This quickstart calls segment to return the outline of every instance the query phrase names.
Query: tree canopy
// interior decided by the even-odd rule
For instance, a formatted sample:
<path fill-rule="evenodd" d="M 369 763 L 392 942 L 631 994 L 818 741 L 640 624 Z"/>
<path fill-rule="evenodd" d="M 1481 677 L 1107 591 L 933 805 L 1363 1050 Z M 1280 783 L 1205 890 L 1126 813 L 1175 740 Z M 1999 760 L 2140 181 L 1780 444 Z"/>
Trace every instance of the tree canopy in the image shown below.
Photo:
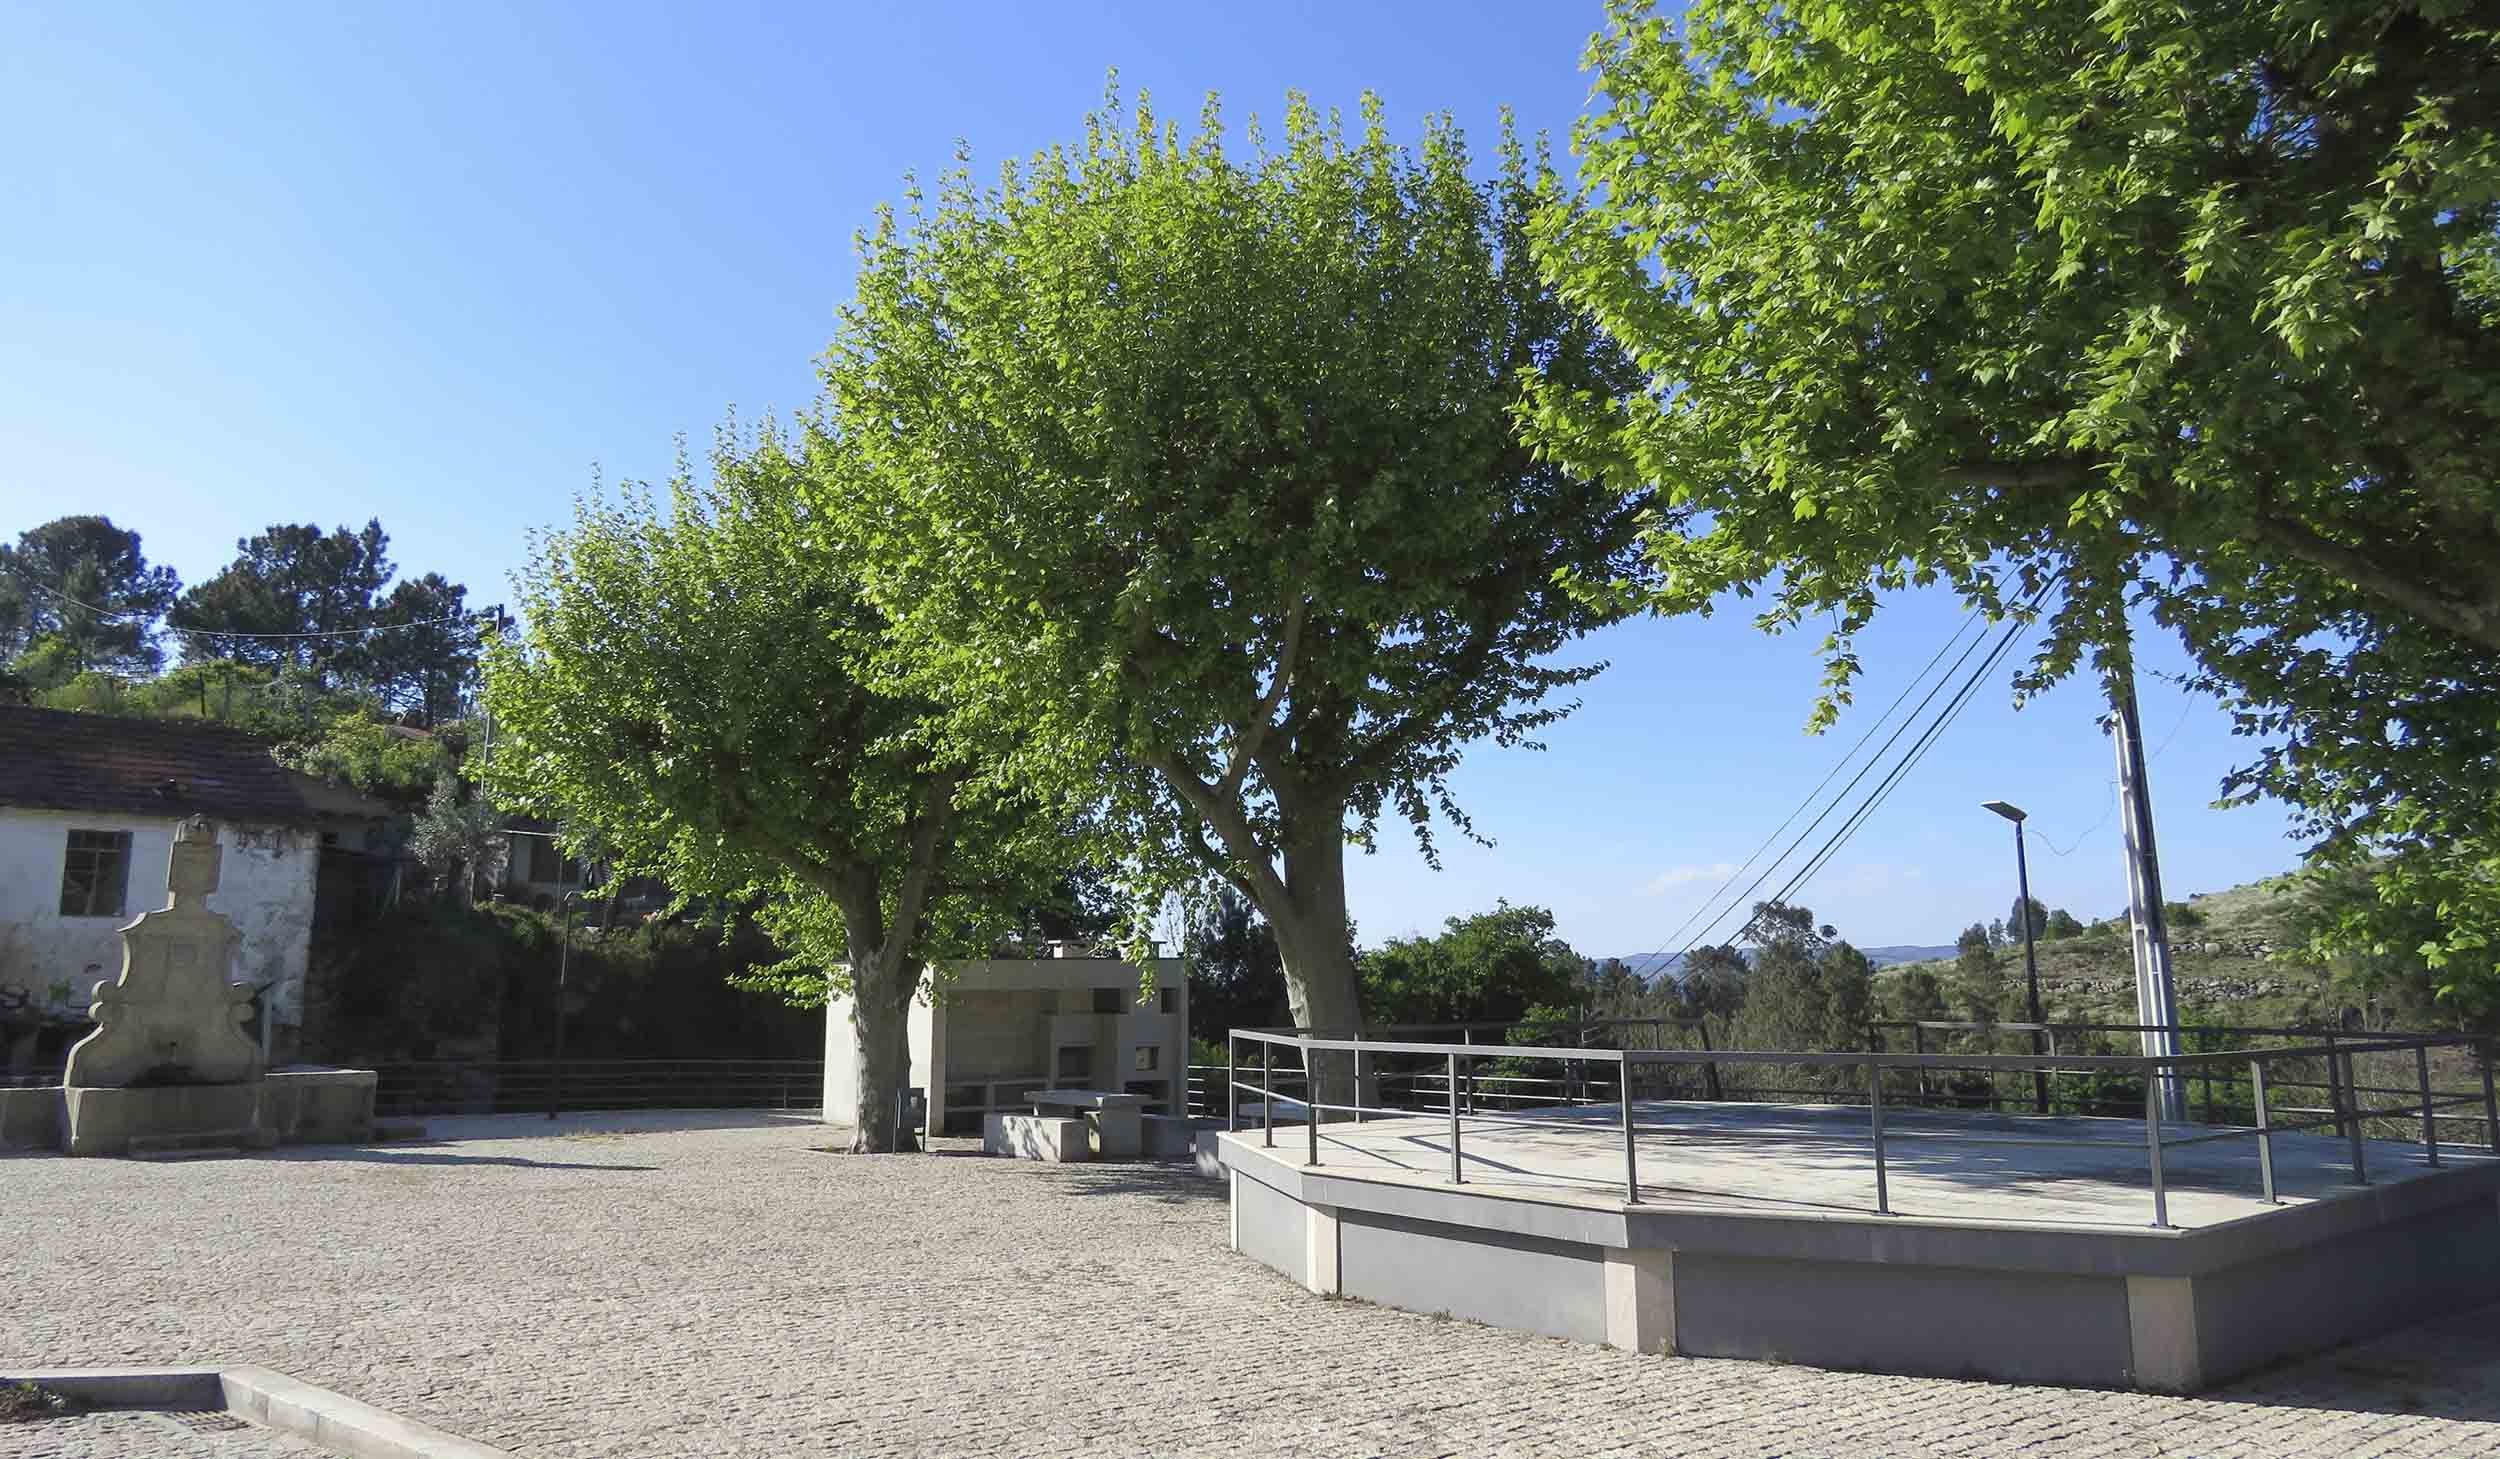
<path fill-rule="evenodd" d="M 856 1149 L 903 1148 L 912 1140 L 893 1117 L 908 1070 L 903 1021 L 931 958 L 985 953 L 1014 910 L 1043 903 L 1058 865 L 1056 824 L 995 787 L 936 733 L 941 712 L 933 702 L 871 688 L 868 665 L 883 648 L 883 625 L 840 554 L 809 551 L 798 479 L 810 467 L 770 432 L 746 443 L 725 432 L 703 482 L 684 466 L 662 500 L 646 488 L 579 502 L 571 528 L 542 538 L 520 587 L 528 632 L 489 647 L 486 698 L 500 735 L 484 776 L 499 804 L 560 820 L 574 841 L 596 837 L 621 874 L 655 874 L 682 896 L 761 903 L 760 921 L 793 956 L 761 979 L 797 1001 L 821 1001 L 829 987 L 853 997 L 859 1076 Z"/>
<path fill-rule="evenodd" d="M 1429 842 L 1435 814 L 1470 829 L 1445 780 L 1469 740 L 1523 741 L 1568 709 L 1547 697 L 1596 671 L 1547 656 L 1619 612 L 1568 595 L 1559 575 L 1636 573 L 1636 498 L 1627 499 L 1523 446 L 1511 418 L 1530 367 L 1596 392 L 1630 387 L 1622 359 L 1541 281 L 1525 248 L 1530 213 L 1556 191 L 1541 162 L 1505 133 L 1490 181 L 1478 179 L 1458 129 L 1434 117 L 1414 151 L 1392 142 L 1375 99 L 1351 132 L 1294 96 L 1279 135 L 1230 144 L 1212 100 L 1187 137 L 1140 103 L 1090 117 L 1084 140 L 1006 167 L 987 189 L 959 170 L 885 214 L 862 240 L 857 290 L 823 366 L 837 432 L 868 478 L 820 487 L 815 503 L 853 546 L 913 679 L 974 715 L 1012 723 L 1028 755 L 1096 771 L 1129 832 L 1128 872 L 1143 883 L 1219 877 L 1257 906 L 1277 934 L 1298 1021 L 1346 1027 L 1357 1019 L 1345 910 L 1344 852 L 1396 816 Z"/>
<path fill-rule="evenodd" d="M 1851 642 L 1888 590 L 1940 581 L 1989 612 L 2013 611 L 2055 583 L 2050 635 L 2025 685 L 2062 677 L 2090 656 L 2123 663 L 2130 604 L 2177 630 L 2246 733 L 2273 739 L 2228 790 L 2281 795 L 2302 809 L 2328 863 L 2384 865 L 2387 898 L 2448 909 L 2433 956 L 2466 955 L 2488 977 L 2500 934 L 2500 495 L 2491 449 L 2500 422 L 2500 25 L 2482 8 L 2289 1 L 2085 6 L 2037 0 L 1846 5 L 1704 0 L 1673 22 L 1619 0 L 1590 54 L 1601 98 L 1579 132 L 1587 208 L 1548 210 L 1537 243 L 1566 298 L 1595 312 L 1647 373 L 1648 389 L 1611 398 L 1551 380 L 1534 411 L 1539 439 L 1585 469 L 1656 484 L 1690 515 L 1651 533 L 1664 608 L 1704 611 L 1729 592 L 1767 594 L 1766 627 L 1831 619 L 1829 718 L 1857 669 Z M 2375 936 L 2364 906 L 2342 934 Z"/>
<path fill-rule="evenodd" d="M 0 544 L 0 664 L 39 648 L 49 649 L 47 674 L 65 678 L 90 671 L 130 676 L 154 672 L 163 662 L 154 629 L 180 589 L 174 570 L 147 562 L 138 532 L 118 527 L 106 516 L 65 516 L 20 533 L 14 545 Z"/>
<path fill-rule="evenodd" d="M 1554 914 L 1542 907 L 1515 906 L 1504 900 L 1493 911 L 1448 919 L 1439 935 L 1395 938 L 1360 954 L 1361 998 L 1368 1025 L 1479 1023 L 1513 1023 L 1537 1007 L 1570 1008 L 1590 993 L 1593 964 L 1556 935 Z"/>

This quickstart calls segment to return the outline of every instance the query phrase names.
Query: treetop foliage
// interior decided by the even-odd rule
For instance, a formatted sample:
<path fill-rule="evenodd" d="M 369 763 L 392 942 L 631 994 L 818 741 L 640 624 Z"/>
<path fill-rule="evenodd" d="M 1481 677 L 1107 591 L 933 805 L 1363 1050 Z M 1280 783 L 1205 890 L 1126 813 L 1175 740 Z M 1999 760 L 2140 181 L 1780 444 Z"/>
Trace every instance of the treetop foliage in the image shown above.
<path fill-rule="evenodd" d="M 1574 600 L 1556 579 L 1567 571 L 1638 574 L 1632 502 L 1530 452 L 1510 416 L 1531 367 L 1598 391 L 1630 385 L 1621 357 L 1541 283 L 1525 246 L 1530 212 L 1557 192 L 1542 160 L 1505 131 L 1491 181 L 1478 181 L 1459 130 L 1435 116 L 1412 151 L 1393 142 L 1373 97 L 1352 129 L 1294 96 L 1275 136 L 1252 124 L 1236 144 L 1211 98 L 1191 132 L 1114 95 L 1077 143 L 1006 165 L 988 188 L 959 168 L 885 213 L 862 239 L 858 289 L 823 365 L 834 425 L 874 489 L 817 495 L 816 504 L 860 550 L 869 592 L 892 617 L 899 662 L 968 717 L 1002 713 L 1032 756 L 1111 766 L 1138 832 L 1130 865 L 1229 876 L 1288 930 L 1286 886 L 1271 864 L 1294 835 L 1341 846 L 1347 810 L 1360 838 L 1392 811 L 1424 834 L 1436 810 L 1466 829 L 1443 779 L 1470 738 L 1520 742 L 1564 711 L 1546 698 L 1595 671 L 1544 663 L 1552 650 L 1620 614 Z"/>
<path fill-rule="evenodd" d="M 840 556 L 813 553 L 797 478 L 809 463 L 776 431 L 744 439 L 728 429 L 716 443 L 704 481 L 684 461 L 663 496 L 643 487 L 577 500 L 572 527 L 540 537 L 521 590 L 529 631 L 489 647 L 486 697 L 502 736 L 484 775 L 498 804 L 564 821 L 569 844 L 596 837 L 620 873 L 657 875 L 682 896 L 761 902 L 763 922 L 793 957 L 763 979 L 799 1001 L 818 1001 L 869 956 L 917 971 L 917 959 L 985 952 L 1011 909 L 1043 903 L 1055 865 L 1032 856 L 1045 831 L 1020 814 L 1016 797 L 949 756 L 933 702 L 871 688 L 868 661 L 881 650 L 881 623 Z"/>
<path fill-rule="evenodd" d="M 43 672 L 64 678 L 89 671 L 134 676 L 154 672 L 163 661 L 151 629 L 180 589 L 172 569 L 147 562 L 138 532 L 118 527 L 103 515 L 62 517 L 20 533 L 14 545 L 0 544 L 0 663 L 45 646 L 50 650 Z"/>

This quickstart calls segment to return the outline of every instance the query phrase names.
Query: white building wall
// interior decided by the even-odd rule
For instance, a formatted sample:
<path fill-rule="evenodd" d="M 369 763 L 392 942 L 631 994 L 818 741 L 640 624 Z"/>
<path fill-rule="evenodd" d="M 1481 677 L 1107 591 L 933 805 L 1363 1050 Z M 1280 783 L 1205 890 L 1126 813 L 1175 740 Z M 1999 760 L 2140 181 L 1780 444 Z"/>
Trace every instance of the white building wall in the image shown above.
<path fill-rule="evenodd" d="M 121 969 L 120 929 L 142 913 L 166 906 L 168 859 L 178 819 L 0 807 L 0 984 L 27 990 L 40 1004 L 67 1016 L 82 1016 L 96 982 L 117 977 Z M 219 890 L 207 904 L 234 921 L 242 933 L 237 964 L 228 977 L 257 987 L 274 984 L 270 1002 L 280 1044 L 288 1041 L 283 1030 L 300 1027 L 319 859 L 319 835 L 311 829 L 219 823 L 218 837 L 223 853 Z M 62 917 L 58 906 L 69 830 L 131 832 L 131 858 L 123 915 L 116 917 Z"/>

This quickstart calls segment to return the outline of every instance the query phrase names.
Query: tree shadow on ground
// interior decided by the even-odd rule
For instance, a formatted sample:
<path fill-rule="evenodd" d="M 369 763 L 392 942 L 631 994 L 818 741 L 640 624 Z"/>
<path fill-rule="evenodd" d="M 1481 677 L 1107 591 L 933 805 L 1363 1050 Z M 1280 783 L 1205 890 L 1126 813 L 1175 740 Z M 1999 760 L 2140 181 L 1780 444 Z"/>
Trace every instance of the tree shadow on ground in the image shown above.
<path fill-rule="evenodd" d="M 1194 1206 L 1222 1205 L 1229 1199 L 1228 1183 L 1200 1177 L 1191 1163 L 1185 1161 L 1108 1162 L 1047 1167 L 1059 1174 L 1064 1192 L 1075 1196 L 1138 1195 L 1164 1204 Z"/>
<path fill-rule="evenodd" d="M 2207 1402 L 2258 1407 L 2379 1413 L 2500 1424 L 2500 1306 L 2483 1306 L 2420 1323 L 2320 1355 L 2298 1358 L 2204 1393 Z"/>
<path fill-rule="evenodd" d="M 468 1155 L 437 1151 L 374 1149 L 351 1147 L 323 1147 L 264 1152 L 258 1157 L 297 1163 L 349 1163 L 399 1165 L 486 1166 L 569 1171 L 655 1172 L 662 1168 L 650 1165 L 553 1161 L 506 1156 Z"/>

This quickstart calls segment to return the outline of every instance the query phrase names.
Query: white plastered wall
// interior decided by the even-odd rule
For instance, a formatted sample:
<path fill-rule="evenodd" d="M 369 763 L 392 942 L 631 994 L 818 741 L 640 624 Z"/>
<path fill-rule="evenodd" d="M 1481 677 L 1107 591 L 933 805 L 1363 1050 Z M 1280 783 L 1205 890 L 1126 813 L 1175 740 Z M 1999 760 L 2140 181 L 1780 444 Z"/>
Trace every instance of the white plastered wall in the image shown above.
<path fill-rule="evenodd" d="M 140 914 L 166 905 L 168 856 L 178 819 L 0 807 L 0 984 L 25 990 L 40 1004 L 64 1016 L 82 1016 L 96 982 L 119 976 L 122 958 L 119 930 Z M 300 1025 L 319 860 L 318 835 L 307 828 L 219 824 L 218 840 L 223 852 L 219 888 L 207 904 L 236 923 L 242 934 L 233 980 L 271 989 L 269 1005 L 282 1047 Z M 64 918 L 59 910 L 65 852 L 71 829 L 131 833 L 131 860 L 122 915 Z"/>

